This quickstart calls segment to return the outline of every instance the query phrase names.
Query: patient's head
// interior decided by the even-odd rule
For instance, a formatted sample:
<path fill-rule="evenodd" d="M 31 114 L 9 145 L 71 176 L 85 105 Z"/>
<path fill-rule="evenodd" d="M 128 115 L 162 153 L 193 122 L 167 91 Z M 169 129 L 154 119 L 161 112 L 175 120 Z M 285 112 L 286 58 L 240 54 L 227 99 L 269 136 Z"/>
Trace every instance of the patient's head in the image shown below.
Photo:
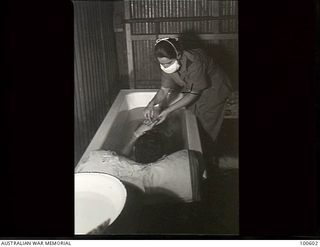
<path fill-rule="evenodd" d="M 136 142 L 134 147 L 135 161 L 144 164 L 154 162 L 160 158 L 167 154 L 165 146 L 167 141 L 166 140 L 166 136 L 162 133 L 157 130 L 158 129 L 152 129 L 154 130 L 147 131 L 145 134 L 138 138 Z"/>

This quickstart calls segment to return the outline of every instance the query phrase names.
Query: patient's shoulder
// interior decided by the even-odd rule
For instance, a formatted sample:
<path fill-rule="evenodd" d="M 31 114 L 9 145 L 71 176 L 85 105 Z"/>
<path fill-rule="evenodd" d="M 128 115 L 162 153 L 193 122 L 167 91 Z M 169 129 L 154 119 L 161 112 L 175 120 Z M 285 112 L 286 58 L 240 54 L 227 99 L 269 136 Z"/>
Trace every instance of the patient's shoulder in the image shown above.
<path fill-rule="evenodd" d="M 173 153 L 164 157 L 165 158 L 163 158 L 158 161 L 167 160 L 173 161 L 178 160 L 184 160 L 188 158 L 189 153 L 187 149 L 182 149 L 184 150 L 180 150 Z"/>

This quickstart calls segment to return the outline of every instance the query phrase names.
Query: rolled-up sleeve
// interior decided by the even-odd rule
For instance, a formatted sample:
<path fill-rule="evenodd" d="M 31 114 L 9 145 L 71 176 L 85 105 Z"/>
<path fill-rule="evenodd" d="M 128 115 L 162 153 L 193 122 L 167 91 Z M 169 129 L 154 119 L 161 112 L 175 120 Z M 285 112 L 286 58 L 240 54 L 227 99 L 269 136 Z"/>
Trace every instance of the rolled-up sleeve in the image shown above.
<path fill-rule="evenodd" d="M 198 62 L 193 62 L 188 69 L 188 74 L 185 80 L 187 84 L 188 90 L 197 91 L 195 92 L 200 92 L 205 89 L 209 87 L 209 84 L 207 80 L 206 72 L 206 68 L 205 64 L 202 63 L 197 61 Z"/>

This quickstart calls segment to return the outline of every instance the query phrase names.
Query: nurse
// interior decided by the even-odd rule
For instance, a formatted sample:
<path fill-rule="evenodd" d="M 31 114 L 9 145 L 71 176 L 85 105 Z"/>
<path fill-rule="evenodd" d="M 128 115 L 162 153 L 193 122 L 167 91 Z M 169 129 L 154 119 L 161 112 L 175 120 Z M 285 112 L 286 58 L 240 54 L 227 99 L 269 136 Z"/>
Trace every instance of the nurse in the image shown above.
<path fill-rule="evenodd" d="M 154 50 L 154 54 L 160 65 L 161 71 L 161 87 L 153 98 L 144 110 L 144 116 L 149 123 L 156 121 L 158 125 L 165 120 L 170 113 L 183 107 L 186 107 L 194 112 L 200 122 L 201 126 L 211 138 L 214 143 L 218 135 L 223 119 L 226 102 L 231 93 L 232 89 L 229 79 L 222 69 L 218 65 L 214 63 L 212 58 L 206 55 L 201 49 L 183 50 L 180 45 L 177 39 L 170 38 L 157 39 Z M 185 96 L 178 101 L 167 107 L 165 104 L 168 94 L 178 87 Z M 154 106 L 158 104 L 165 108 L 159 113 L 156 112 Z"/>

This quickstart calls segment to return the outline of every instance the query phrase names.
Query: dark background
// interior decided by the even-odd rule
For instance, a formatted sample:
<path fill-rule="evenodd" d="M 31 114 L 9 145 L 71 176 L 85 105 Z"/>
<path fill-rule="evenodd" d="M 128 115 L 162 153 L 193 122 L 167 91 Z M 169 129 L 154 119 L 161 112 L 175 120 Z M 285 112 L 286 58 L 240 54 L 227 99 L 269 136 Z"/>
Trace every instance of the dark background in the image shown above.
<path fill-rule="evenodd" d="M 301 238 L 305 239 L 319 236 L 319 217 L 318 210 L 319 200 L 316 160 L 319 153 L 319 120 L 317 116 L 319 93 L 319 32 L 316 33 L 316 23 L 320 18 L 316 14 L 319 10 L 319 5 L 311 1 L 300 2 L 286 1 L 264 1 L 258 4 L 254 1 L 239 2 L 240 88 L 240 238 Z M 1 198 L 1 238 L 66 238 L 73 236 L 73 20 L 72 1 L 66 1 L 62 4 L 36 1 L 6 1 L 2 10 L 4 39 L 3 50 L 5 61 L 1 86 L 2 143 Z M 201 238 L 218 238 L 216 235 Z M 179 238 L 189 238 L 197 236 L 185 236 Z"/>

